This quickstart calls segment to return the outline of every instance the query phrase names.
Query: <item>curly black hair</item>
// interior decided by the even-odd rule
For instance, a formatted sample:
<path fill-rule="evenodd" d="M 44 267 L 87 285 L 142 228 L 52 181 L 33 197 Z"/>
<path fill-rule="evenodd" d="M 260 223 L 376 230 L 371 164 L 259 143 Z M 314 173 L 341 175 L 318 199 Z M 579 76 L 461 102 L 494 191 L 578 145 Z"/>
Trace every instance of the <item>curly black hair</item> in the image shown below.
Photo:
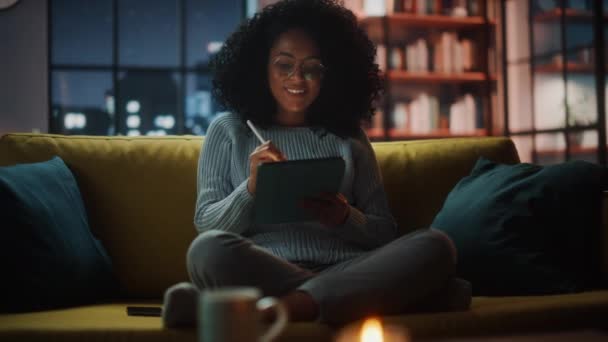
<path fill-rule="evenodd" d="M 276 105 L 268 84 L 267 66 L 270 50 L 279 35 L 291 29 L 300 29 L 307 33 L 320 48 L 322 62 L 327 68 L 321 86 L 320 94 L 308 109 L 307 116 L 308 121 L 312 126 L 321 127 L 332 133 L 342 137 L 353 137 L 359 135 L 361 122 L 370 120 L 374 112 L 374 106 L 383 88 L 378 66 L 375 62 L 376 49 L 363 29 L 359 27 L 356 16 L 335 0 L 284 0 L 268 6 L 238 27 L 236 31 L 228 38 L 223 47 L 212 59 L 210 65 L 213 72 L 213 94 L 217 102 L 225 109 L 235 112 L 244 120 L 250 119 L 263 127 L 267 127 L 275 123 Z"/>

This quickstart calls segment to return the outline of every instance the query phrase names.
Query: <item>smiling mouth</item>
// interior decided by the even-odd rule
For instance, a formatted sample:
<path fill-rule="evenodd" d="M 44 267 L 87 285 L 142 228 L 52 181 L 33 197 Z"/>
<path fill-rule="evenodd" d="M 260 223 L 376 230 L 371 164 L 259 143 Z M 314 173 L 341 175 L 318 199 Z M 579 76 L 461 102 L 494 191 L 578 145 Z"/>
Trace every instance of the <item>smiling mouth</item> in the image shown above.
<path fill-rule="evenodd" d="M 301 95 L 305 93 L 305 91 L 304 89 L 300 89 L 290 88 L 285 87 L 284 89 L 289 93 L 295 95 Z"/>

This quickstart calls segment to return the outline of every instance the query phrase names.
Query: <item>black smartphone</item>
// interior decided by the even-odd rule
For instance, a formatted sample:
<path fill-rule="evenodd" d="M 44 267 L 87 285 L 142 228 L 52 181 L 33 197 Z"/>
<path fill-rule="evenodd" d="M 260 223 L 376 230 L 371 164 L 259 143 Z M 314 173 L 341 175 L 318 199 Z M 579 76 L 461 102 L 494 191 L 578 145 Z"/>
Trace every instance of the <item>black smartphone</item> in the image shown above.
<path fill-rule="evenodd" d="M 162 307 L 142 306 L 127 306 L 127 315 L 130 316 L 143 316 L 160 317 L 162 312 Z"/>

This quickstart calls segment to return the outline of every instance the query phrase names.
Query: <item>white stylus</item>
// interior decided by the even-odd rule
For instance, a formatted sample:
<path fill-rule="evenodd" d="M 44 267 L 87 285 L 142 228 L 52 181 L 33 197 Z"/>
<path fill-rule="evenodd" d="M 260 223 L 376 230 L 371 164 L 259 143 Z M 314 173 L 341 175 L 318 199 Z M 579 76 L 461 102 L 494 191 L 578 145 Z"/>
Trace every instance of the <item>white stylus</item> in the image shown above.
<path fill-rule="evenodd" d="M 247 120 L 246 122 L 255 135 L 262 144 L 266 143 L 266 141 L 261 135 L 257 129 L 250 120 Z"/>

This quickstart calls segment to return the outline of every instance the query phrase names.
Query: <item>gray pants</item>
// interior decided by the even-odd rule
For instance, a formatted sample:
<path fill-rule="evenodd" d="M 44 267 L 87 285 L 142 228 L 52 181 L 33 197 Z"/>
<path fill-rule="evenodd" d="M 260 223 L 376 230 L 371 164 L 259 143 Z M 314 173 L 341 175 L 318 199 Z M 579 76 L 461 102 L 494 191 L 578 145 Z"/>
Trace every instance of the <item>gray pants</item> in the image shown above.
<path fill-rule="evenodd" d="M 319 305 L 320 314 L 319 321 L 327 323 L 341 323 L 361 318 L 369 315 L 394 314 L 423 309 L 426 303 L 454 300 L 446 297 L 446 290 L 454 279 L 456 257 L 453 245 L 447 235 L 432 229 L 425 229 L 403 236 L 384 246 L 347 261 L 321 269 L 310 269 L 284 260 L 238 235 L 220 231 L 209 231 L 201 234 L 192 242 L 187 255 L 187 267 L 192 282 L 200 289 L 230 286 L 257 286 L 266 296 L 280 296 L 297 289 L 309 293 Z M 466 309 L 470 302 L 470 288 L 465 281 L 459 280 L 468 289 L 460 290 L 460 298 L 455 299 Z"/>

